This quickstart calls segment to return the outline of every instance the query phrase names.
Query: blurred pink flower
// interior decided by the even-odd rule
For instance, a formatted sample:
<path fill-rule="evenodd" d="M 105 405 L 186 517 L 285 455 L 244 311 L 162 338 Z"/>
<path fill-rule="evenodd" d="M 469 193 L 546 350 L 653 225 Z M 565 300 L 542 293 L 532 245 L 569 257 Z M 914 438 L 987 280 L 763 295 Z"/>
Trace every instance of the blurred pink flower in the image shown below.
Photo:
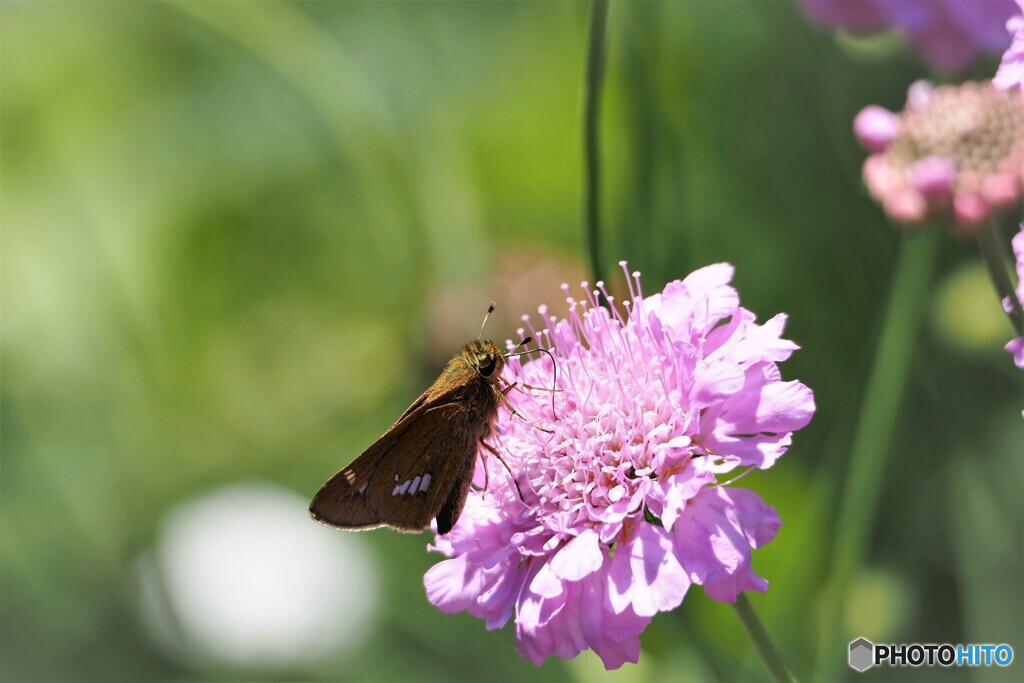
<path fill-rule="evenodd" d="M 1022 223 L 1020 232 L 1011 240 L 1016 263 L 1016 271 L 1018 282 L 1016 294 L 1020 306 L 1024 309 L 1024 223 Z M 1007 343 L 1005 349 L 1014 355 L 1015 364 L 1020 368 L 1024 368 L 1024 336 L 1013 339 Z M 1004 302 L 1004 307 L 1009 314 L 1012 309 L 1012 303 L 1008 300 Z"/>
<path fill-rule="evenodd" d="M 869 191 L 894 222 L 914 224 L 937 218 L 949 220 L 960 233 L 972 234 L 984 229 L 991 217 L 1018 202 L 1024 190 L 1024 91 L 998 91 L 989 83 L 966 83 L 935 88 L 924 80 L 911 86 L 905 111 L 895 115 L 874 105 L 865 108 L 855 119 L 854 131 L 863 146 L 873 152 L 864 164 L 863 175 Z"/>
<path fill-rule="evenodd" d="M 1008 42 L 1003 27 L 1015 10 L 1013 0 L 801 0 L 804 10 L 813 20 L 826 25 L 841 27 L 856 33 L 867 34 L 894 28 L 905 35 L 922 57 L 931 67 L 941 70 L 961 70 L 969 67 L 980 54 L 992 54 L 1004 51 Z"/>
<path fill-rule="evenodd" d="M 1024 0 L 1017 0 L 1021 13 L 1010 18 L 1006 24 L 1007 31 L 1013 36 L 1012 43 L 1003 56 L 1002 61 L 996 75 L 993 79 L 993 83 L 998 89 L 1024 88 Z"/>
<path fill-rule="evenodd" d="M 717 263 L 667 285 L 663 292 L 643 299 L 638 273 L 633 274 L 623 316 L 601 283 L 581 302 L 568 297 L 569 317 L 560 320 L 541 307 L 541 328 L 529 331 L 557 357 L 556 417 L 549 392 L 530 390 L 508 394 L 526 420 L 502 414 L 498 421 L 499 445 L 526 500 L 521 501 L 506 472 L 488 458 L 489 488 L 472 493 L 456 526 L 432 547 L 450 557 L 426 572 L 425 583 L 429 600 L 445 612 L 468 611 L 496 630 L 514 616 L 520 654 L 538 665 L 551 655 L 570 659 L 588 647 L 600 656 L 608 670 L 639 659 L 639 635 L 657 612 L 678 608 L 691 585 L 699 585 L 714 600 L 733 602 L 741 590 L 766 590 L 768 583 L 751 569 L 751 550 L 772 540 L 782 520 L 755 492 L 717 484 L 717 477 L 740 467 L 768 468 L 788 449 L 792 433 L 808 424 L 815 410 L 812 391 L 798 381 L 783 382 L 777 365 L 798 347 L 781 337 L 786 318 L 781 313 L 760 326 L 730 285 L 733 267 Z M 505 378 L 535 387 L 552 387 L 552 359 L 544 356 L 526 363 L 510 357 Z M 597 304 L 603 292 L 613 311 Z"/>

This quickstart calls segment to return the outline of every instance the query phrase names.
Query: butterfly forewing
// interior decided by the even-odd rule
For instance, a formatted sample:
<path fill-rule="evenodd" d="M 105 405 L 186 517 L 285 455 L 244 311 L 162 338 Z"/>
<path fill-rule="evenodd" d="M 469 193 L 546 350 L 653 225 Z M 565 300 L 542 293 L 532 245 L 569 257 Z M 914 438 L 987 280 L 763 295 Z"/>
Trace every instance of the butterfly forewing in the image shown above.
<path fill-rule="evenodd" d="M 314 497 L 309 510 L 313 518 L 327 525 L 350 529 L 368 528 L 385 525 L 404 531 L 419 531 L 428 527 L 432 518 L 438 518 L 439 533 L 447 533 L 460 513 L 468 492 L 479 441 L 498 408 L 492 385 L 457 357 L 449 365 L 438 382 L 422 395 L 384 435 L 353 462 L 333 476 Z"/>
<path fill-rule="evenodd" d="M 455 402 L 429 408 L 403 434 L 402 441 L 410 444 L 401 446 L 401 457 L 384 458 L 367 490 L 368 507 L 378 513 L 383 523 L 396 528 L 418 531 L 428 527 L 453 495 L 459 496 L 463 487 L 467 492 L 477 450 L 469 420 L 469 410 L 463 403 Z"/>

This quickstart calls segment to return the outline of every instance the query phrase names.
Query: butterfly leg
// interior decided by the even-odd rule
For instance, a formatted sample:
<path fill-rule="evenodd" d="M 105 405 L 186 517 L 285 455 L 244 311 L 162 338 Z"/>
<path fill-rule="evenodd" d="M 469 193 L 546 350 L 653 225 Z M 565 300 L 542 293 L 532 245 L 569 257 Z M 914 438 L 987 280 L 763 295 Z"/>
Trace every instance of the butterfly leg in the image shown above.
<path fill-rule="evenodd" d="M 525 417 L 515 409 L 507 398 L 507 394 L 514 388 L 516 387 L 518 383 L 512 383 L 496 393 L 501 403 L 514 415 L 519 417 L 525 421 L 527 421 Z"/>
<path fill-rule="evenodd" d="M 521 501 L 525 502 L 519 485 L 514 475 L 508 465 L 498 451 L 481 437 L 480 444 L 500 461 L 507 471 Z"/>
<path fill-rule="evenodd" d="M 554 398 L 553 394 L 561 392 L 563 390 L 555 389 L 550 389 L 533 386 L 525 383 L 513 382 L 512 384 L 507 383 L 500 393 L 506 406 L 509 407 L 510 411 L 522 418 L 523 416 L 516 411 L 505 398 L 512 389 L 522 387 L 530 390 L 547 391 L 552 393 L 552 415 L 556 415 L 555 411 Z M 547 433 L 553 433 L 551 431 L 537 427 Z"/>
<path fill-rule="evenodd" d="M 496 391 L 496 394 L 502 404 L 514 415 L 529 423 L 531 427 L 552 435 L 553 431 L 540 427 L 532 423 L 514 408 L 507 398 L 506 395 L 511 389 L 517 386 L 517 383 L 508 384 L 502 391 Z"/>

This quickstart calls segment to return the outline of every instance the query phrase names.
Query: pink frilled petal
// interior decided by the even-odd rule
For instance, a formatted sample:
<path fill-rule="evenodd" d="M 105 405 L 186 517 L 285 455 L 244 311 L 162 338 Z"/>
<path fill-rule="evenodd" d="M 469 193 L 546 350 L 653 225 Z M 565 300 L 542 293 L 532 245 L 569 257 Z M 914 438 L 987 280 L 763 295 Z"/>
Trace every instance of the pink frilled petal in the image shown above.
<path fill-rule="evenodd" d="M 1024 223 L 1021 223 L 1019 232 L 1012 239 L 1012 247 L 1016 262 L 1016 272 L 1018 280 L 1016 295 L 1020 306 L 1024 309 Z M 1024 337 L 1019 337 L 1008 342 L 1005 349 L 1012 354 L 1017 367 L 1024 368 Z M 1007 301 L 1004 305 L 1009 313 L 1013 306 L 1006 306 L 1011 302 Z"/>
<path fill-rule="evenodd" d="M 744 369 L 736 364 L 721 361 L 699 371 L 696 375 L 690 395 L 692 403 L 698 405 L 705 405 L 720 401 L 738 392 L 743 388 L 745 380 Z"/>
<path fill-rule="evenodd" d="M 569 581 L 577 581 L 596 571 L 601 567 L 604 560 L 604 556 L 600 548 L 598 535 L 593 529 L 586 529 L 573 539 L 564 547 L 555 554 L 549 565 L 554 575 L 561 579 Z"/>
<path fill-rule="evenodd" d="M 590 646 L 601 659 L 607 670 L 617 669 L 626 662 L 637 663 L 640 651 L 639 635 L 649 622 L 649 618 L 638 617 L 631 609 L 618 614 L 609 614 L 604 605 L 603 582 L 599 580 L 584 581 L 580 586 L 580 620 L 584 637 Z"/>
<path fill-rule="evenodd" d="M 940 199 L 952 196 L 956 180 L 956 167 L 954 162 L 947 157 L 931 156 L 919 160 L 913 164 L 909 170 L 910 183 L 916 190 L 929 199 Z"/>
<path fill-rule="evenodd" d="M 681 604 L 691 582 L 676 556 L 673 540 L 670 533 L 654 525 L 644 523 L 638 525 L 632 539 L 616 548 L 610 563 L 606 606 L 614 613 L 620 614 L 630 607 L 641 617 L 653 616 L 656 612 L 671 610 Z"/>
<path fill-rule="evenodd" d="M 1024 337 L 1019 337 L 1012 340 L 1005 345 L 1005 350 L 1013 354 L 1014 360 L 1017 367 L 1024 369 Z"/>
<path fill-rule="evenodd" d="M 1007 44 L 1007 25 L 1016 8 L 1010 0 L 1003 0 L 976 2 L 965 2 L 961 0 L 945 0 L 945 7 L 952 20 L 961 25 L 969 40 L 987 52 L 995 54 L 1003 51 Z M 1017 7 L 1021 6 L 1020 0 L 1017 1 Z"/>
<path fill-rule="evenodd" d="M 899 117 L 894 113 L 878 105 L 869 105 L 860 111 L 855 118 L 853 124 L 855 135 L 862 146 L 873 152 L 882 152 L 898 134 L 900 126 Z"/>
<path fill-rule="evenodd" d="M 885 30 L 893 30 L 905 35 L 929 65 L 938 70 L 965 69 L 982 53 L 994 53 L 1005 48 L 1006 40 L 1002 28 L 1014 5 L 1008 0 L 801 0 L 801 4 L 812 19 L 825 24 L 840 26 L 855 33 L 869 33 Z"/>
<path fill-rule="evenodd" d="M 602 580 L 590 579 L 568 585 L 567 590 L 556 598 L 550 599 L 539 596 L 528 589 L 524 592 L 516 622 L 517 638 L 520 654 L 539 665 L 551 655 L 567 659 L 575 657 L 582 650 L 589 648 L 601 657 L 607 669 L 619 668 L 624 662 L 637 662 L 639 657 L 639 635 L 651 619 L 639 617 L 630 610 L 618 615 L 608 612 L 604 607 L 605 602 Z"/>
<path fill-rule="evenodd" d="M 757 356 L 761 361 L 781 362 L 789 358 L 795 350 L 800 348 L 796 343 L 781 338 L 788 316 L 781 313 L 770 319 L 762 326 L 750 325 L 746 331 L 744 345 L 749 346 L 749 354 Z"/>
<path fill-rule="evenodd" d="M 425 585 L 429 601 L 444 612 L 453 613 L 470 609 L 481 592 L 485 582 L 483 568 L 476 564 L 470 564 L 466 555 L 461 555 L 451 559 L 442 561 L 430 568 L 425 575 Z"/>
<path fill-rule="evenodd" d="M 1011 206 L 1021 199 L 1021 182 L 1016 173 L 1002 172 L 985 177 L 982 181 L 981 188 L 982 196 L 989 205 L 999 208 Z"/>
<path fill-rule="evenodd" d="M 922 111 L 926 110 L 933 100 L 935 93 L 935 86 L 929 81 L 924 79 L 913 82 L 908 89 L 907 101 L 905 106 L 906 110 L 911 111 L 911 110 Z"/>
<path fill-rule="evenodd" d="M 714 483 L 715 479 L 712 472 L 699 470 L 694 467 L 690 467 L 677 474 L 662 478 L 653 485 L 647 500 L 647 504 L 652 513 L 661 520 L 665 529 L 672 530 L 679 515 L 685 508 L 689 500 L 696 496 L 701 489 Z"/>
<path fill-rule="evenodd" d="M 506 624 L 513 612 L 517 595 L 526 576 L 516 571 L 515 565 L 500 564 L 487 568 L 464 554 L 434 565 L 425 575 L 424 582 L 429 601 L 443 612 L 450 613 L 465 611 L 479 618 L 485 619 L 489 630 L 500 628 Z"/>
<path fill-rule="evenodd" d="M 703 490 L 681 516 L 674 531 L 676 545 L 684 559 L 684 566 L 692 582 L 717 588 L 706 592 L 715 600 L 735 601 L 735 593 L 729 594 L 731 590 L 743 586 L 758 588 L 761 582 L 750 570 L 751 548 L 758 547 L 774 538 L 781 522 L 773 508 L 764 504 L 757 494 L 741 489 L 716 487 Z"/>
<path fill-rule="evenodd" d="M 902 188 L 904 183 L 903 174 L 891 165 L 885 155 L 876 153 L 869 156 L 866 160 L 863 167 L 863 179 L 872 197 L 878 200 L 883 200 L 892 193 Z"/>
<path fill-rule="evenodd" d="M 993 80 L 993 84 L 1000 90 L 1004 90 L 1012 88 L 1024 88 L 1024 15 L 1017 15 L 1008 20 L 1006 28 L 1013 36 L 1012 43 L 1003 56 L 1000 66 Z M 1020 6 L 1023 14 L 1024 6 Z M 1018 5 L 1023 4 L 1018 0 Z"/>
<path fill-rule="evenodd" d="M 1016 262 L 1016 271 L 1018 279 L 1018 298 L 1024 307 L 1024 223 L 1021 223 L 1019 232 L 1013 238 L 1011 243 Z"/>
<path fill-rule="evenodd" d="M 719 321 L 729 316 L 739 306 L 739 297 L 735 290 L 729 286 L 734 270 L 730 264 L 720 263 L 697 270 L 684 280 L 669 283 L 656 301 L 644 301 L 644 308 L 655 315 L 674 340 L 686 342 L 698 339 L 702 331 L 709 330 Z"/>
<path fill-rule="evenodd" d="M 763 434 L 736 436 L 729 434 L 716 432 L 706 440 L 706 445 L 709 450 L 726 458 L 726 463 L 720 471 L 727 472 L 738 466 L 753 466 L 759 469 L 768 469 L 788 450 L 792 440 L 790 434 Z"/>
<path fill-rule="evenodd" d="M 706 595 L 712 599 L 721 602 L 735 603 L 740 592 L 752 590 L 764 593 L 768 587 L 768 581 L 754 573 L 752 570 L 747 569 L 738 572 L 720 581 L 705 584 L 703 587 Z"/>
<path fill-rule="evenodd" d="M 708 337 L 708 342 L 705 346 L 705 360 L 709 363 L 723 358 L 744 368 L 760 361 L 779 362 L 786 360 L 799 346 L 792 341 L 781 338 L 787 318 L 786 314 L 778 314 L 763 325 L 755 325 L 753 313 L 741 309 L 728 325 L 719 326 Z"/>
<path fill-rule="evenodd" d="M 974 227 L 982 225 L 989 216 L 990 208 L 984 197 L 979 192 L 963 192 L 956 195 L 953 205 L 954 212 L 958 226 L 969 230 Z"/>
<path fill-rule="evenodd" d="M 969 67 L 977 55 L 978 48 L 965 33 L 962 26 L 945 14 L 939 14 L 921 30 L 911 34 L 911 39 L 918 51 L 930 65 L 940 71 L 959 71 Z M 966 0 L 956 0 L 961 3 Z M 934 4 L 929 2 L 923 4 Z"/>
<path fill-rule="evenodd" d="M 927 218 L 928 204 L 922 193 L 910 187 L 903 187 L 882 198 L 882 204 L 886 213 L 893 221 L 911 225 L 921 223 Z"/>
<path fill-rule="evenodd" d="M 715 431 L 732 434 L 782 433 L 796 431 L 807 425 L 815 412 L 813 392 L 799 381 L 782 382 L 778 381 L 764 382 L 763 370 L 756 368 L 747 372 L 747 382 L 744 392 L 725 403 Z"/>

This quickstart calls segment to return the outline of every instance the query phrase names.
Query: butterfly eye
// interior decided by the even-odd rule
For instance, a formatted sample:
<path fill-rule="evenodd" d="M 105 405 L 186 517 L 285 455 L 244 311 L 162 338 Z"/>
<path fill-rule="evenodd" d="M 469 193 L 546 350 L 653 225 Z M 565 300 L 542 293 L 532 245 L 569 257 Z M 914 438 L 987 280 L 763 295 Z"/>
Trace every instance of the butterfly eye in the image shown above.
<path fill-rule="evenodd" d="M 486 356 L 482 357 L 478 357 L 479 364 L 479 371 L 482 376 L 487 377 L 491 375 L 494 371 L 496 362 L 494 356 Z"/>

